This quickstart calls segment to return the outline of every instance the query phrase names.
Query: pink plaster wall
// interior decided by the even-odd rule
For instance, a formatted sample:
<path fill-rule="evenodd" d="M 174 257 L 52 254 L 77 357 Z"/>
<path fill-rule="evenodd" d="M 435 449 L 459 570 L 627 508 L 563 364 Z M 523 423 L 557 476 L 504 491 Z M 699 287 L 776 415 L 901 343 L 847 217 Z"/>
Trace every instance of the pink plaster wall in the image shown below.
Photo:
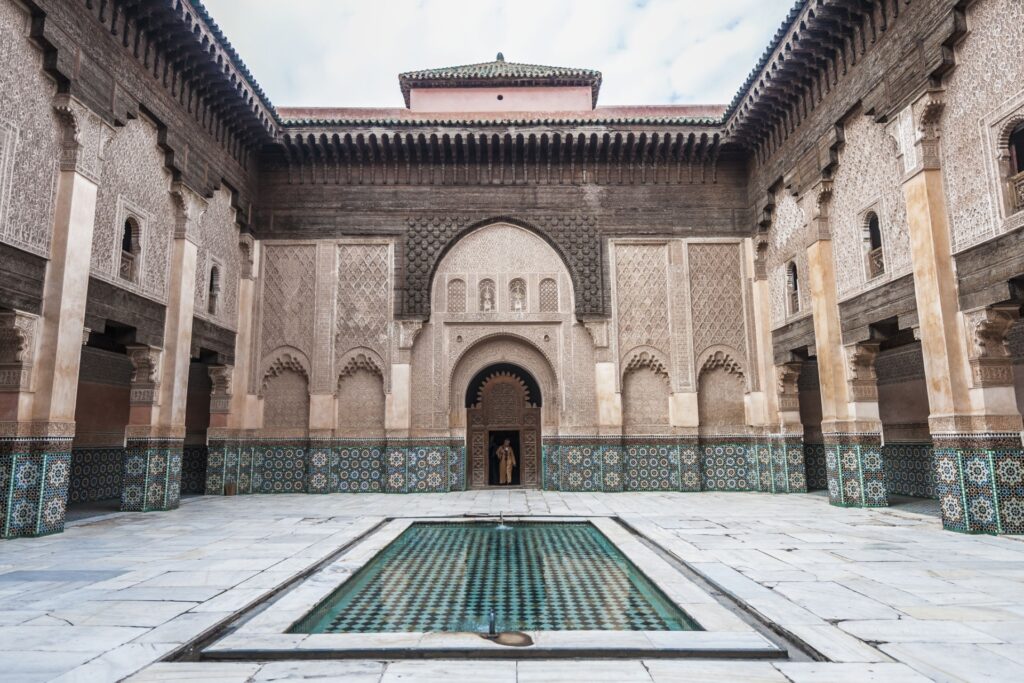
<path fill-rule="evenodd" d="M 589 111 L 593 109 L 591 88 L 587 86 L 526 87 L 515 87 L 413 88 L 410 93 L 410 110 L 417 112 L 492 112 Z M 504 99 L 498 100 L 499 94 Z"/>

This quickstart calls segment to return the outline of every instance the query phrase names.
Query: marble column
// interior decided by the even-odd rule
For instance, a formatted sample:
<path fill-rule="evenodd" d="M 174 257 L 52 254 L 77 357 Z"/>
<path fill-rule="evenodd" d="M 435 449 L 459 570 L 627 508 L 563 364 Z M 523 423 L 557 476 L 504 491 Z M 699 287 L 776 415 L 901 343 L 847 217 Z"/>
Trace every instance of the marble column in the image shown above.
<path fill-rule="evenodd" d="M 207 204 L 202 197 L 184 185 L 176 184 L 172 191 L 177 205 L 176 227 L 171 250 L 170 272 L 164 327 L 164 344 L 158 360 L 154 358 L 157 350 L 137 347 L 129 348 L 129 355 L 137 370 L 133 379 L 130 422 L 126 432 L 126 447 L 122 497 L 122 510 L 156 511 L 174 509 L 179 506 L 182 456 L 185 433 L 185 414 L 190 360 L 198 248 L 196 231 Z"/>
<path fill-rule="evenodd" d="M 881 429 L 877 408 L 877 389 L 872 403 L 864 387 L 867 375 L 857 376 L 857 365 L 851 365 L 851 349 L 843 347 L 842 340 L 829 217 L 829 207 L 831 199 L 831 180 L 823 179 L 812 189 L 815 205 L 807 251 L 809 278 L 822 404 L 822 430 L 826 453 L 826 463 L 830 503 L 845 507 L 870 507 L 887 505 L 881 450 Z M 865 354 L 870 349 L 858 345 L 853 354 Z M 866 356 L 858 355 L 859 362 L 865 360 Z M 873 356 L 869 373 L 873 374 Z"/>
<path fill-rule="evenodd" d="M 1016 407 L 1010 358 L 1006 337 L 1017 314 L 1016 306 L 987 306 L 961 312 L 938 144 L 944 103 L 942 90 L 930 90 L 901 112 L 890 130 L 898 145 L 904 173 L 903 192 L 907 206 L 913 274 L 930 408 L 929 424 L 934 446 L 938 491 L 944 528 L 965 533 L 1024 533 L 1024 453 L 1021 446 L 1021 417 Z"/>
<path fill-rule="evenodd" d="M 98 187 L 103 150 L 113 131 L 82 104 L 69 95 L 59 95 L 53 103 L 62 127 L 62 147 L 56 184 L 50 252 L 43 288 L 40 314 L 14 311 L 5 315 L 0 324 L 0 431 L 0 535 L 6 537 L 43 535 L 63 531 L 67 500 L 78 381 Z"/>

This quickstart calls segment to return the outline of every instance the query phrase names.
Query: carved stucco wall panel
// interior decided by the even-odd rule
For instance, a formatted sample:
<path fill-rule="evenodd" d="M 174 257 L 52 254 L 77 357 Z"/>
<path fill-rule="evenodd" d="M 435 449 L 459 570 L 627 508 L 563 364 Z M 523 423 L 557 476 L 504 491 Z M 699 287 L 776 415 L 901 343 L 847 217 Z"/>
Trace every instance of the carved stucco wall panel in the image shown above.
<path fill-rule="evenodd" d="M 810 314 L 810 295 L 808 286 L 808 269 L 806 253 L 806 214 L 795 197 L 783 187 L 775 193 L 773 216 L 770 229 L 766 268 L 769 284 L 772 328 L 782 327 L 790 320 Z M 793 315 L 789 314 L 786 266 L 791 261 L 796 265 L 800 286 L 800 313 Z"/>
<path fill-rule="evenodd" d="M 341 377 L 338 385 L 337 408 L 337 431 L 339 435 L 362 437 L 383 435 L 385 430 L 385 398 L 383 378 L 380 373 L 369 367 L 360 366 L 353 369 Z"/>
<path fill-rule="evenodd" d="M 902 191 L 896 143 L 882 125 L 874 123 L 870 117 L 855 112 L 845 123 L 845 143 L 840 150 L 829 211 L 838 296 L 846 298 L 907 274 L 911 269 L 909 233 L 905 200 Z M 879 216 L 885 260 L 885 273 L 869 281 L 867 277 L 865 239 L 866 214 L 869 209 Z"/>
<path fill-rule="evenodd" d="M 533 216 L 529 222 L 547 235 L 558 247 L 564 256 L 561 267 L 567 263 L 575 277 L 573 291 L 575 295 L 575 306 L 580 314 L 604 314 L 604 303 L 602 247 L 596 219 L 590 216 L 579 215 Z M 403 315 L 425 316 L 437 306 L 430 301 L 437 301 L 443 294 L 432 288 L 437 282 L 436 276 L 431 283 L 431 275 L 436 272 L 435 265 L 445 252 L 462 233 L 477 221 L 469 216 L 409 218 L 405 244 L 406 276 Z"/>
<path fill-rule="evenodd" d="M 968 34 L 956 49 L 957 66 L 944 80 L 946 106 L 940 123 L 943 131 L 940 141 L 947 205 L 949 209 L 954 251 L 960 251 L 995 235 L 1000 223 L 997 208 L 999 194 L 995 169 L 986 163 L 990 138 L 982 123 L 990 113 L 1000 108 L 1004 101 L 1020 93 L 1024 82 L 1024 60 L 1012 56 L 1012 49 L 1024 43 L 1024 5 L 1016 0 L 987 0 L 973 3 L 967 9 Z"/>
<path fill-rule="evenodd" d="M 389 244 L 354 244 L 345 243 L 337 246 L 337 272 L 334 353 L 337 360 L 354 347 L 366 347 L 375 351 L 383 360 L 383 378 L 388 379 L 391 347 L 389 333 L 392 317 L 391 249 Z"/>
<path fill-rule="evenodd" d="M 642 244 L 616 243 L 614 247 L 615 269 L 615 314 L 617 322 L 619 358 L 623 368 L 632 352 L 639 346 L 652 347 L 668 358 L 671 353 L 668 288 L 668 244 Z"/>
<path fill-rule="evenodd" d="M 668 376 L 650 365 L 626 369 L 622 384 L 623 402 L 623 426 L 626 434 L 670 434 L 669 405 L 670 388 Z"/>
<path fill-rule="evenodd" d="M 92 254 L 92 275 L 125 289 L 162 303 L 166 302 L 170 262 L 170 253 L 178 210 L 171 192 L 171 175 L 165 166 L 165 152 L 159 147 L 157 127 L 151 122 L 141 117 L 130 121 L 118 131 L 107 146 L 102 167 L 102 180 L 98 192 Z M 121 242 L 125 222 L 131 215 L 141 226 L 141 266 L 133 282 L 119 276 Z"/>
<path fill-rule="evenodd" d="M 198 245 L 195 292 L 195 315 L 225 328 L 235 331 L 237 324 L 237 308 L 238 282 L 241 276 L 241 255 L 239 247 L 239 231 L 236 221 L 236 213 L 231 203 L 231 193 L 225 188 L 220 188 L 211 199 L 201 219 L 199 229 L 196 233 Z M 215 264 L 220 272 L 220 290 L 217 311 L 213 314 L 208 313 L 210 272 Z"/>
<path fill-rule="evenodd" d="M 259 373 L 272 358 L 271 354 L 280 347 L 287 346 L 297 349 L 308 357 L 313 355 L 315 269 L 316 263 L 316 249 L 314 244 L 266 244 L 263 249 L 262 280 L 262 295 L 260 305 L 260 343 L 253 348 L 259 350 L 254 365 L 254 373 Z M 258 374 L 253 381 L 260 380 Z"/>
<path fill-rule="evenodd" d="M 747 331 L 741 245 L 737 243 L 690 243 L 689 248 L 690 294 L 692 303 L 693 355 L 699 361 L 713 346 L 724 345 L 734 350 L 740 362 L 746 364 Z"/>
<path fill-rule="evenodd" d="M 718 365 L 705 368 L 699 375 L 698 408 L 701 428 L 702 432 L 713 433 L 742 433 L 745 429 L 745 415 L 743 395 L 744 387 L 743 375 L 726 366 Z"/>
<path fill-rule="evenodd" d="M 20 5 L 12 2 L 2 2 L 0 6 L 0 62 L 5 66 L 0 72 L 0 91 L 5 95 L 0 100 L 0 240 L 43 257 L 49 255 L 62 127 L 52 107 L 57 85 L 42 72 L 43 53 L 28 41 L 32 18 Z"/>

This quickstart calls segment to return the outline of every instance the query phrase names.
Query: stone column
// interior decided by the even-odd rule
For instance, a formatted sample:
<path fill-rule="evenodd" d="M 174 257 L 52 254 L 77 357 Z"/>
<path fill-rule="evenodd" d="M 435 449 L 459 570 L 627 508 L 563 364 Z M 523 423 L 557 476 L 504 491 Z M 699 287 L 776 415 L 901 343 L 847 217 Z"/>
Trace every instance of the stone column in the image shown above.
<path fill-rule="evenodd" d="M 770 392 L 771 402 L 776 408 L 778 420 L 764 447 L 758 450 L 759 490 L 763 492 L 780 493 L 806 492 L 806 472 L 803 447 L 803 426 L 800 418 L 798 380 L 803 365 L 799 361 L 775 365 L 776 392 Z"/>
<path fill-rule="evenodd" d="M 940 123 L 944 105 L 942 90 L 930 90 L 900 113 L 890 130 L 897 141 L 904 172 L 903 191 L 907 206 L 915 290 L 928 391 L 932 435 L 943 524 L 946 529 L 970 533 L 1024 533 L 1024 453 L 1021 446 L 1021 417 L 1016 407 L 1006 335 L 1016 316 L 1015 307 L 989 306 L 961 312 L 939 153 Z"/>
<path fill-rule="evenodd" d="M 226 487 L 234 486 L 236 493 L 251 493 L 257 490 L 261 477 L 254 469 L 253 444 L 246 439 L 246 432 L 259 424 L 257 387 L 249 387 L 254 331 L 258 245 L 249 234 L 239 236 L 240 266 L 240 279 L 238 285 L 238 310 L 234 366 L 211 367 L 209 371 L 213 385 L 211 401 L 211 420 L 207 438 L 208 457 L 205 490 L 206 495 L 224 495 Z"/>
<path fill-rule="evenodd" d="M 49 260 L 44 281 L 41 311 L 38 317 L 22 312 L 8 313 L 1 322 L 0 359 L 4 397 L 0 398 L 0 496 L 0 535 L 5 537 L 42 535 L 62 531 L 65 517 L 82 341 L 95 217 L 97 191 L 104 145 L 113 131 L 85 106 L 68 95 L 59 95 L 53 102 L 62 125 L 62 150 L 59 162 Z"/>
<path fill-rule="evenodd" d="M 606 321 L 592 321 L 584 324 L 590 334 L 595 347 L 595 391 L 597 410 L 597 430 L 599 435 L 608 435 L 621 436 L 623 424 L 622 407 L 622 396 L 619 390 L 617 365 L 612 357 L 608 324 Z M 670 403 L 670 411 L 676 402 Z"/>
<path fill-rule="evenodd" d="M 883 506 L 887 504 L 881 455 L 881 427 L 877 417 L 877 391 L 873 419 L 863 397 L 853 397 L 853 388 L 860 385 L 848 381 L 854 368 L 849 361 L 849 350 L 843 349 L 829 220 L 829 204 L 831 200 L 831 181 L 823 178 L 813 190 L 816 201 L 807 251 L 811 298 L 822 402 L 822 429 L 825 448 L 830 502 L 834 505 L 849 507 Z"/>
<path fill-rule="evenodd" d="M 179 505 L 182 455 L 185 433 L 185 415 L 193 324 L 197 259 L 197 232 L 207 201 L 186 186 L 178 184 L 172 189 L 178 208 L 172 248 L 164 329 L 164 347 L 157 364 L 152 362 L 153 350 L 134 349 L 133 363 L 138 363 L 132 391 L 133 401 L 130 424 L 127 431 L 122 509 L 148 511 L 175 509 Z M 140 396 L 151 390 L 155 397 L 152 403 L 135 405 L 136 382 L 144 384 L 138 389 Z M 141 463 L 146 479 L 140 481 L 136 473 Z"/>

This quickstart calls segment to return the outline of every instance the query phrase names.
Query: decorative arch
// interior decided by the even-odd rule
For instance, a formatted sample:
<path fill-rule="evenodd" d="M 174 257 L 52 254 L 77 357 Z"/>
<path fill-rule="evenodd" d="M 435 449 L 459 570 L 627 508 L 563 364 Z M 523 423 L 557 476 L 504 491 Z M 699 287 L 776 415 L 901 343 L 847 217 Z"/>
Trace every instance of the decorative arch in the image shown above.
<path fill-rule="evenodd" d="M 636 370 L 646 368 L 668 381 L 670 380 L 669 363 L 661 351 L 653 347 L 644 345 L 633 348 L 623 356 L 622 369 L 622 377 Z"/>
<path fill-rule="evenodd" d="M 385 364 L 379 354 L 373 350 L 366 347 L 356 347 L 343 354 L 338 360 L 338 381 L 359 371 L 364 370 L 377 375 L 383 379 L 385 378 Z"/>
<path fill-rule="evenodd" d="M 565 271 L 572 289 L 572 299 L 576 313 L 604 314 L 603 284 L 606 280 L 604 270 L 608 265 L 601 259 L 601 248 L 594 219 L 590 216 L 572 215 L 544 217 L 545 227 L 515 217 L 497 216 L 470 223 L 457 218 L 441 219 L 411 219 L 406 251 L 408 259 L 406 289 L 417 288 L 403 300 L 407 306 L 404 313 L 410 315 L 429 315 L 435 308 L 435 283 L 442 264 L 463 239 L 478 231 L 500 225 L 520 228 L 538 237 L 551 249 Z M 588 277 L 591 270 L 600 271 L 601 275 L 597 278 Z M 573 244 L 572 252 L 567 252 L 562 244 Z M 580 268 L 584 268 L 585 276 L 580 275 Z"/>
<path fill-rule="evenodd" d="M 465 428 L 465 393 L 473 377 L 490 366 L 500 363 L 508 363 L 520 367 L 535 379 L 543 399 L 542 416 L 544 425 L 557 425 L 559 418 L 559 382 L 556 366 L 546 354 L 527 339 L 515 334 L 504 332 L 485 336 L 471 345 L 454 360 L 444 389 L 449 399 L 450 426 L 454 429 Z"/>
<path fill-rule="evenodd" d="M 385 433 L 386 391 L 382 359 L 374 352 L 368 348 L 359 347 L 349 351 L 341 358 L 336 387 L 336 433 L 340 436 L 347 436 L 363 438 L 382 437 Z"/>
<path fill-rule="evenodd" d="M 263 425 L 265 429 L 285 431 L 289 433 L 303 433 L 308 430 L 310 401 L 309 388 L 309 360 L 300 352 L 289 347 L 277 351 L 264 371 L 260 386 L 259 395 L 263 400 Z"/>
<path fill-rule="evenodd" d="M 305 354 L 293 347 L 281 347 L 268 356 L 272 359 L 264 364 L 264 370 L 261 376 L 259 395 L 263 396 L 269 380 L 289 371 L 299 373 L 308 381 L 310 377 L 310 363 Z"/>
<path fill-rule="evenodd" d="M 734 351 L 723 346 L 712 350 L 703 358 L 697 378 L 698 408 L 701 431 L 711 433 L 738 433 L 746 430 L 746 423 L 744 395 L 748 388 L 743 367 L 735 358 Z"/>

